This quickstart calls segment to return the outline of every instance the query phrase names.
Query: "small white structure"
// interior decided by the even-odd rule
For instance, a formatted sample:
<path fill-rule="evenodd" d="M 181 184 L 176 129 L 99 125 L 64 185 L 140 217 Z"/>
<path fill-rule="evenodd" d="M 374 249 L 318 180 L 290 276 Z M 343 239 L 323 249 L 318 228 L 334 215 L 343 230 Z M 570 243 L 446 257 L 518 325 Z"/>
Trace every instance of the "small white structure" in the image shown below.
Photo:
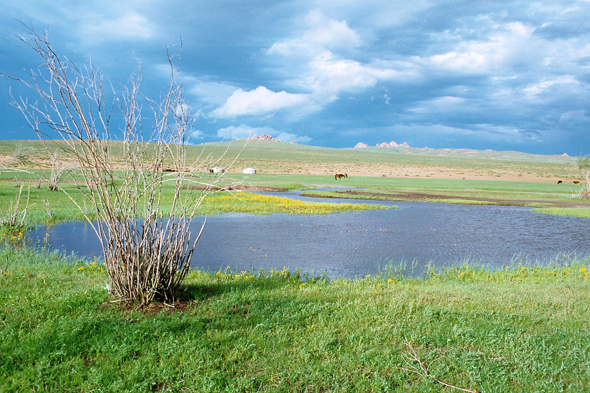
<path fill-rule="evenodd" d="M 213 173 L 223 173 L 225 172 L 224 168 L 220 167 L 214 167 L 213 169 Z"/>
<path fill-rule="evenodd" d="M 252 168 L 247 168 L 243 170 L 243 174 L 256 174 L 256 169 Z"/>

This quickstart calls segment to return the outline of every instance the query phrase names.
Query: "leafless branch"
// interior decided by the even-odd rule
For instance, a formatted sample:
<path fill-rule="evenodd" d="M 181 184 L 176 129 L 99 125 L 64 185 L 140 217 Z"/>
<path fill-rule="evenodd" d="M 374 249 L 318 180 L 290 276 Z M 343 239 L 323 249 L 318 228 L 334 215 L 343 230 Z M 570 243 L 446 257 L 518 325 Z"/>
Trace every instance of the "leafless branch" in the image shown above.
<path fill-rule="evenodd" d="M 28 72 L 29 79 L 11 78 L 22 82 L 37 94 L 38 102 L 21 98 L 13 99 L 13 105 L 21 111 L 52 157 L 53 174 L 50 183 L 66 193 L 95 231 L 101 244 L 109 276 L 108 289 L 117 300 L 134 300 L 143 306 L 157 298 L 167 302 L 172 301 L 190 266 L 191 257 L 203 231 L 204 222 L 195 240 L 191 242 L 190 221 L 206 196 L 222 178 L 206 176 L 201 169 L 218 158 L 202 153 L 195 162 L 187 165 L 186 144 L 194 120 L 177 81 L 180 57 L 167 52 L 171 81 L 157 101 L 140 96 L 141 66 L 119 93 L 91 64 L 82 68 L 55 52 L 47 35 L 31 32 L 18 38 L 42 58 L 42 68 Z M 76 163 L 76 169 L 66 169 L 74 179 L 80 175 L 82 179 L 77 185 L 84 198 L 83 204 L 58 185 L 62 172 L 54 148 L 59 148 L 62 155 Z M 184 184 L 200 184 L 198 194 L 187 192 Z M 144 122 L 142 102 L 147 103 L 151 116 Z M 93 209 L 91 213 L 86 207 L 87 201 Z M 172 199 L 164 201 L 165 194 Z"/>
<path fill-rule="evenodd" d="M 408 348 L 408 352 L 403 354 L 402 355 L 408 367 L 394 367 L 397 369 L 413 373 L 418 375 L 422 377 L 431 379 L 440 384 L 450 388 L 459 390 L 464 392 L 473 393 L 478 393 L 478 391 L 471 389 L 466 389 L 455 386 L 447 383 L 430 374 L 428 370 L 427 363 L 421 360 L 418 355 L 415 349 L 410 342 L 406 341 L 405 340 L 405 344 Z M 417 362 L 418 367 L 414 366 Z"/>

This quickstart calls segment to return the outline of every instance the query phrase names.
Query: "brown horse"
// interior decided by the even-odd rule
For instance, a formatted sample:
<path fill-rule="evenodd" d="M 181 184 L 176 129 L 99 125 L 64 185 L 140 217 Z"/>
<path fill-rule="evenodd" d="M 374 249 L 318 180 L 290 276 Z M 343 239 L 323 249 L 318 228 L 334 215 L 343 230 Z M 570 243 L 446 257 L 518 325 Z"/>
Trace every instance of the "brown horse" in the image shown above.
<path fill-rule="evenodd" d="M 348 177 L 348 175 L 346 173 L 342 174 L 337 174 L 339 173 L 335 174 L 335 180 L 337 180 Z"/>
<path fill-rule="evenodd" d="M 574 184 L 578 184 L 581 182 L 577 180 L 574 180 L 573 182 Z"/>

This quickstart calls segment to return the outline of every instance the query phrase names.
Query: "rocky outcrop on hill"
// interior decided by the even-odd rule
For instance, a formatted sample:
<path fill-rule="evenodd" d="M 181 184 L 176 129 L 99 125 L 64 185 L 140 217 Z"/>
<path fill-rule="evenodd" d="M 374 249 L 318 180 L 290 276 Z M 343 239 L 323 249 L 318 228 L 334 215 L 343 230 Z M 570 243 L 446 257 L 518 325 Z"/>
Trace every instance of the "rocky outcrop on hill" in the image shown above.
<path fill-rule="evenodd" d="M 274 138 L 270 135 L 264 134 L 259 135 L 261 136 L 254 135 L 247 139 L 251 140 L 268 141 L 279 142 L 283 142 L 282 140 L 275 138 Z"/>
<path fill-rule="evenodd" d="M 399 144 L 394 141 L 392 141 L 388 143 L 386 142 L 381 143 L 376 145 L 378 147 L 409 147 L 409 146 L 406 141 L 401 144 Z"/>
<path fill-rule="evenodd" d="M 409 147 L 408 143 L 404 142 L 401 144 L 396 143 L 395 141 L 390 141 L 392 142 L 384 142 L 376 145 L 376 147 Z M 368 145 L 364 143 L 360 142 L 354 147 L 357 148 L 364 148 L 368 147 Z"/>

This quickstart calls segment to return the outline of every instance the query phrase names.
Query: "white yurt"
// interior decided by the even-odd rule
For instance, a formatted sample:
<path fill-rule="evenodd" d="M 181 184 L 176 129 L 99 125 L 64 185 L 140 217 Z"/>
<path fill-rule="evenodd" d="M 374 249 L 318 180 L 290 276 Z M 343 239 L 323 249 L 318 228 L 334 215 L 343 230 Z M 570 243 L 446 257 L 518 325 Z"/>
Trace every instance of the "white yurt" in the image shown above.
<path fill-rule="evenodd" d="M 247 168 L 243 170 L 243 174 L 256 174 L 256 169 L 252 168 Z"/>

